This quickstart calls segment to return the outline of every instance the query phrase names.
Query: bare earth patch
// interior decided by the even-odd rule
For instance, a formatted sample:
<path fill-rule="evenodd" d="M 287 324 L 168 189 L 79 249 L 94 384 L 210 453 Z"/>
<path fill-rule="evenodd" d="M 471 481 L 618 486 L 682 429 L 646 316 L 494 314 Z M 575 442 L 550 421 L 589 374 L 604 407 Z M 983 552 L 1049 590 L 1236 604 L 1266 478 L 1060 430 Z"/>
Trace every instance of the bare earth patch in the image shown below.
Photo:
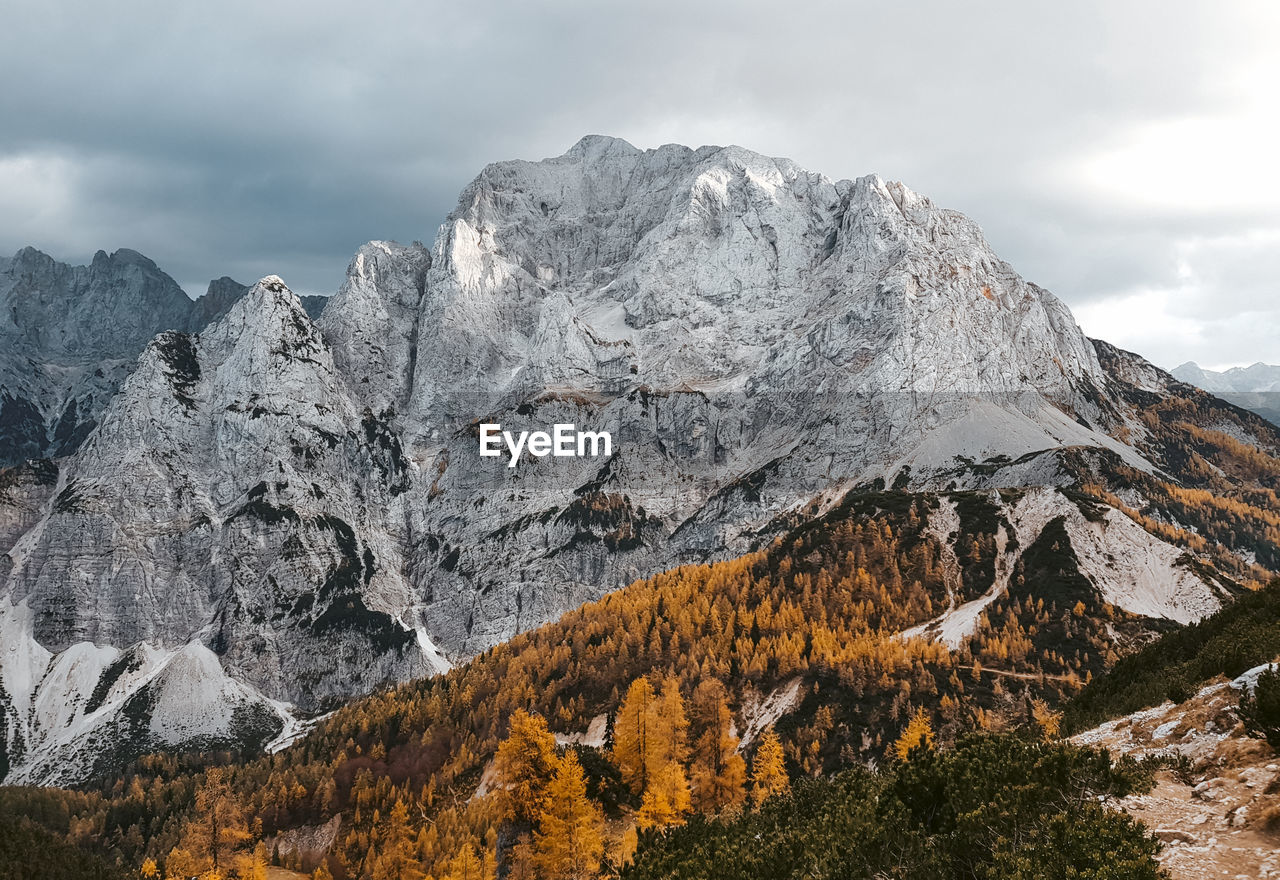
<path fill-rule="evenodd" d="M 1144 822 L 1165 844 L 1159 860 L 1176 880 L 1280 878 L 1280 759 L 1265 742 L 1247 736 L 1234 711 L 1239 699 L 1238 682 L 1219 680 L 1182 704 L 1166 703 L 1105 724 L 1075 737 L 1074 741 L 1141 758 L 1160 755 L 1186 758 L 1181 769 L 1160 771 L 1155 788 L 1149 794 L 1129 796 L 1112 804 Z"/>

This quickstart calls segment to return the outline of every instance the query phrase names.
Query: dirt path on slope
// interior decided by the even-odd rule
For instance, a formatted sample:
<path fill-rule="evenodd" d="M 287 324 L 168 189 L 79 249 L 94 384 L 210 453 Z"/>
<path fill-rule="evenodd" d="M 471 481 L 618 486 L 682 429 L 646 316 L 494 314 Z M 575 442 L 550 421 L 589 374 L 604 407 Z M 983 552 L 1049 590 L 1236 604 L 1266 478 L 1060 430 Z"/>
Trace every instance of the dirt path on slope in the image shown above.
<path fill-rule="evenodd" d="M 1180 775 L 1168 770 L 1158 772 L 1156 786 L 1147 794 L 1131 796 L 1111 803 L 1145 823 L 1164 844 L 1158 859 L 1175 880 L 1280 880 L 1280 757 L 1263 741 L 1247 736 L 1234 712 L 1240 693 L 1221 680 L 1180 704 L 1170 702 L 1114 720 L 1075 737 L 1075 742 L 1110 749 L 1113 755 L 1182 757 L 1186 765 Z"/>
<path fill-rule="evenodd" d="M 1152 829 L 1165 846 L 1159 860 L 1176 880 L 1224 880 L 1256 880 L 1260 878 L 1280 878 L 1280 837 L 1243 826 L 1242 803 L 1252 798 L 1252 791 L 1234 791 L 1244 786 L 1237 783 L 1215 788 L 1210 800 L 1205 800 L 1190 787 L 1162 773 L 1162 777 L 1150 794 L 1129 797 L 1120 802 L 1121 807 Z"/>

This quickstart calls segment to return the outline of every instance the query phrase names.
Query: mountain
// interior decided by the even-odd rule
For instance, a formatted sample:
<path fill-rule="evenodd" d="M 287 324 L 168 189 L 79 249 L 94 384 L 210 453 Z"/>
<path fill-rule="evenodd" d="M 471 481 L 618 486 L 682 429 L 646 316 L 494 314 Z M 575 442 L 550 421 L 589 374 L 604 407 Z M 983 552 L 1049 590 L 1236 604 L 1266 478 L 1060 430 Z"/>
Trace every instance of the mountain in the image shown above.
<path fill-rule="evenodd" d="M 1219 372 L 1203 369 L 1193 362 L 1187 362 L 1173 369 L 1171 374 L 1180 380 L 1212 392 L 1280 392 L 1280 366 L 1274 366 L 1261 363 L 1256 363 L 1248 367 L 1235 367 L 1223 372 Z"/>
<path fill-rule="evenodd" d="M 509 827 L 496 755 L 521 709 L 545 720 L 549 745 L 579 756 L 590 796 L 604 808 L 612 852 L 644 801 L 620 779 L 608 743 L 618 741 L 622 698 L 642 678 L 661 688 L 663 717 L 681 717 L 666 695 L 677 687 L 695 708 L 704 686 L 727 694 L 728 750 L 754 762 L 767 729 L 778 735 L 797 796 L 767 810 L 691 816 L 688 827 L 642 838 L 639 866 L 667 851 L 655 875 L 701 876 L 700 846 L 722 830 L 750 847 L 716 845 L 725 876 L 757 876 L 738 861 L 803 859 L 839 851 L 864 863 L 885 851 L 867 840 L 884 839 L 896 860 L 905 844 L 952 828 L 947 809 L 939 827 L 937 806 L 959 798 L 977 831 L 1010 841 L 1034 836 L 1038 813 L 1091 803 L 1098 815 L 1071 814 L 1073 860 L 1096 853 L 1113 860 L 1119 840 L 1093 841 L 1094 834 L 1119 822 L 1128 840 L 1149 839 L 1141 826 L 1096 804 L 1095 797 L 1126 793 L 1080 781 L 1076 773 L 1109 775 L 1132 792 L 1162 764 L 1115 762 L 1107 755 L 1042 742 L 1061 719 L 1051 709 L 1089 681 L 1179 687 L 1142 663 L 1115 662 L 1119 635 L 1141 633 L 1148 621 L 1113 607 L 1070 564 L 1071 540 L 1055 527 L 1036 539 L 971 633 L 952 644 L 902 636 L 903 628 L 945 606 L 951 595 L 988 581 L 1005 528 L 989 492 L 917 493 L 856 492 L 822 515 L 807 518 L 759 551 L 726 562 L 686 566 L 639 581 L 439 675 L 354 700 L 318 722 L 304 740 L 280 753 L 232 762 L 217 754 L 148 757 L 80 792 L 0 788 L 0 812 L 25 813 L 33 802 L 51 801 L 74 827 L 94 828 L 93 844 L 130 866 L 148 857 L 173 865 L 175 849 L 200 844 L 200 796 L 215 771 L 225 783 L 224 816 L 237 811 L 262 823 L 261 837 L 280 865 L 308 871 L 323 863 L 335 878 L 372 875 L 398 835 L 386 818 L 409 806 L 410 863 L 434 876 L 459 876 L 448 865 L 463 848 L 510 860 L 515 834 Z M 1166 641 L 1208 643 L 1207 664 L 1248 662 L 1274 646 L 1275 583 L 1196 626 L 1182 627 L 1137 656 L 1161 656 Z M 867 815 L 823 787 L 835 771 L 866 783 L 855 803 L 893 803 L 894 779 L 919 793 L 909 801 L 924 808 L 923 827 L 891 810 Z M 936 733 L 940 755 L 927 752 L 903 768 L 894 748 L 922 712 Z M 1068 489 L 998 492 L 999 501 L 1018 505 L 1029 495 L 1056 497 L 1096 515 L 1095 504 Z M 991 847 L 950 832 L 933 842 L 962 860 L 989 858 Z M 929 534 L 940 509 L 954 521 L 966 555 L 958 559 Z M 706 713 L 691 708 L 688 742 L 703 750 Z M 965 755 L 985 757 L 947 783 L 934 775 Z M 1019 789 L 1017 814 L 1009 814 L 1009 786 Z M 1222 651 L 1222 634 L 1235 638 L 1235 650 Z M 827 859 L 825 876 L 846 876 Z M 1044 851 L 1032 863 L 1061 863 Z"/>
<path fill-rule="evenodd" d="M 1004 530 L 991 493 L 853 493 L 825 514 L 806 518 L 760 551 L 708 565 L 689 565 L 639 581 L 437 675 L 352 701 L 316 723 L 304 740 L 278 753 L 227 763 L 225 755 L 149 756 L 78 791 L 0 787 L 0 814 L 25 815 L 36 802 L 67 826 L 93 828 L 92 845 L 129 866 L 151 856 L 172 870 L 175 848 L 199 846 L 199 792 L 218 771 L 230 791 L 219 801 L 223 817 L 239 812 L 262 822 L 261 836 L 285 866 L 308 871 L 325 862 L 334 877 L 370 876 L 393 839 L 385 818 L 407 804 L 418 836 L 412 859 L 431 876 L 456 876 L 447 863 L 463 847 L 506 850 L 496 755 L 518 709 L 545 719 L 552 744 L 577 753 L 589 778 L 589 792 L 607 811 L 615 840 L 641 805 L 640 794 L 620 781 L 607 744 L 619 736 L 622 697 L 641 679 L 662 690 L 662 716 L 679 718 L 668 697 L 676 686 L 696 706 L 699 689 L 719 683 L 731 707 L 729 752 L 751 757 L 769 728 L 780 738 L 789 777 L 825 776 L 844 768 L 865 779 L 866 767 L 882 764 L 909 718 L 926 711 L 941 745 L 977 728 L 1011 731 L 1023 727 L 1036 698 L 1058 701 L 1106 668 L 1116 633 L 1141 631 L 1142 619 L 1113 609 L 1066 565 L 1068 541 L 1058 532 L 1036 541 L 971 635 L 949 644 L 901 635 L 904 628 L 989 578 Z M 1042 771 L 1061 783 L 1062 758 L 1110 772 L 1106 757 L 1028 754 L 1016 736 L 985 745 L 1021 788 Z M 959 560 L 931 534 L 934 510 L 954 519 L 966 556 Z M 705 714 L 692 707 L 688 742 L 697 743 Z M 890 814 L 881 829 L 888 836 L 906 831 Z M 1008 763 L 1019 750 L 1040 769 Z M 847 828 L 841 848 L 868 835 Z M 1006 490 L 997 496 L 1016 505 L 1024 493 Z M 662 837 L 649 837 L 645 849 L 660 846 Z M 789 839 L 783 832 L 760 847 Z"/>
<path fill-rule="evenodd" d="M 88 266 L 68 266 L 31 247 L 20 250 L 12 259 L 0 260 L 0 466 L 20 464 L 23 460 L 64 457 L 74 451 L 95 426 L 105 407 L 134 366 L 135 359 L 156 334 L 166 330 L 195 332 L 224 315 L 248 288 L 226 277 L 211 282 L 207 293 L 193 302 L 151 259 L 125 248 L 110 255 L 100 250 Z M 323 307 L 324 297 L 307 297 L 316 316 Z"/>
<path fill-rule="evenodd" d="M 187 325 L 188 332 L 197 332 L 209 324 L 225 316 L 231 309 L 249 290 L 249 286 L 242 284 L 227 276 L 223 276 L 209 283 L 206 293 L 194 301 L 194 308 Z M 313 320 L 318 318 L 327 304 L 329 297 L 316 295 L 305 295 L 299 297 L 302 307 Z"/>
<path fill-rule="evenodd" d="M 491 164 L 464 191 L 430 249 L 378 241 L 362 247 L 317 320 L 279 278 L 267 277 L 238 298 L 221 282 L 199 328 L 166 319 L 72 454 L 0 472 L 0 622 L 11 650 L 0 661 L 6 756 L 11 781 L 71 781 L 106 772 L 145 749 L 260 744 L 296 733 L 298 721 L 380 686 L 444 670 L 637 579 L 679 566 L 740 557 L 856 499 L 927 499 L 910 530 L 941 571 L 893 625 L 947 650 L 1006 615 L 1071 596 L 1090 615 L 1088 624 L 1038 628 L 1037 651 L 1081 650 L 1095 660 L 1153 631 L 1196 620 L 1280 566 L 1275 492 L 1280 483 L 1277 429 L 1081 332 L 1064 304 L 998 259 L 972 220 L 875 176 L 840 182 L 737 147 L 637 149 L 618 139 L 587 137 L 557 159 Z M 611 454 L 480 456 L 481 424 L 516 433 L 560 424 L 612 434 Z M 195 719 L 164 698 L 169 675 L 202 697 Z"/>
<path fill-rule="evenodd" d="M 1252 410 L 1275 424 L 1280 424 L 1280 367 L 1259 363 L 1246 367 L 1235 367 L 1223 372 L 1205 370 L 1193 362 L 1188 362 L 1173 369 L 1172 375 L 1180 380 L 1214 393 L 1239 406 Z"/>
<path fill-rule="evenodd" d="M 0 450 L 0 463 L 13 464 L 29 459 L 69 454 L 92 429 L 98 416 L 132 366 L 132 360 L 158 331 L 186 327 L 191 301 L 175 283 L 146 258 L 134 251 L 98 252 L 89 266 L 71 267 L 26 247 L 0 268 Z"/>
<path fill-rule="evenodd" d="M 381 493 L 377 472 L 400 466 L 382 447 L 347 437 L 346 427 L 361 418 L 341 392 L 328 352 L 298 300 L 277 278 L 258 283 L 200 336 L 168 331 L 156 337 L 103 415 L 101 423 L 59 473 L 47 514 L 10 551 L 9 595 L 0 606 L 13 645 L 22 644 L 37 668 L 47 662 L 49 672 L 36 678 L 39 688 L 6 680 L 17 743 L 43 742 L 47 762 L 66 773 L 76 764 L 63 750 L 81 746 L 87 733 L 120 726 L 120 713 L 135 717 L 145 706 L 143 742 L 174 746 L 192 735 L 234 742 L 235 708 L 256 718 L 249 726 L 274 725 L 267 740 L 285 723 L 260 688 L 281 700 L 309 704 L 332 694 L 431 671 L 414 641 L 382 609 L 403 606 L 406 590 L 391 567 L 376 571 L 366 522 Z M 235 694 L 225 713 L 196 712 L 196 727 L 174 726 L 151 693 L 158 675 L 184 667 L 190 693 Z M 60 724 L 42 724 L 35 706 L 44 701 L 58 706 Z M 210 647 L 239 669 L 243 684 L 228 682 Z M 375 478 L 351 484 L 326 475 L 369 472 Z M 108 759 L 112 752 L 95 747 L 89 754 Z M 102 558 L 103 547 L 115 548 L 118 558 Z M 294 629 L 272 626 L 287 617 Z M 54 674 L 68 664 L 77 674 Z M 285 461 L 306 469 L 286 470 Z"/>

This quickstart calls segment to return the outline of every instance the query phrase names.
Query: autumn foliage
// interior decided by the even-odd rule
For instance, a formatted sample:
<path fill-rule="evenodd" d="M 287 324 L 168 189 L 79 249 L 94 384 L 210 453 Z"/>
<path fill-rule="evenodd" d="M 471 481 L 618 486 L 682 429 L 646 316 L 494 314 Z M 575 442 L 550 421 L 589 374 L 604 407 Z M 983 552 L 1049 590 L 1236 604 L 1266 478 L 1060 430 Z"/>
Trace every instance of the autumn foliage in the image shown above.
<path fill-rule="evenodd" d="M 73 804 L 76 827 L 134 866 L 152 857 L 163 871 L 213 862 L 196 800 L 226 797 L 244 819 L 219 832 L 219 867 L 253 855 L 262 842 L 273 862 L 309 872 L 322 869 L 338 880 L 422 877 L 487 879 L 501 868 L 516 877 L 582 871 L 595 861 L 604 872 L 624 864 L 642 841 L 685 826 L 697 816 L 740 814 L 786 792 L 795 777 L 825 774 L 852 763 L 880 761 L 920 711 L 928 712 L 934 737 L 946 741 L 964 730 L 1024 723 L 1030 694 L 1051 701 L 1073 692 L 1110 663 L 1108 632 L 1135 624 L 1067 581 L 1051 582 L 1067 565 L 1048 540 L 1011 581 L 1009 594 L 989 606 L 972 637 L 955 648 L 900 634 L 941 614 L 952 600 L 941 543 L 925 528 L 936 498 L 884 493 L 853 496 L 823 516 L 807 518 L 760 550 L 716 564 L 683 566 L 645 579 L 487 652 L 444 675 L 377 693 L 339 709 L 301 743 L 279 754 L 239 763 L 222 756 L 147 758 Z M 998 511 L 985 493 L 959 493 L 960 600 L 982 594 L 994 564 Z M 324 826 L 336 816 L 340 831 L 323 859 L 273 846 L 290 829 Z M 750 742 L 739 741 L 749 715 L 786 693 L 789 709 Z M 556 735 L 578 737 L 602 717 L 611 721 L 603 746 L 557 746 Z M 581 846 L 555 855 L 543 823 L 579 828 Z"/>

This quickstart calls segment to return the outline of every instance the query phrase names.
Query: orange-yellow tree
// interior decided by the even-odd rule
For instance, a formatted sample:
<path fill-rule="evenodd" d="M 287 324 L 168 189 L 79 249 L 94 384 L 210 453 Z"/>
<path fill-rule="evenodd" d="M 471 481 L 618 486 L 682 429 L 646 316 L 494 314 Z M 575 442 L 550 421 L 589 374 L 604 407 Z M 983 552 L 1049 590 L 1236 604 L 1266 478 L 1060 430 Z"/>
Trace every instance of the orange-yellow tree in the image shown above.
<path fill-rule="evenodd" d="M 726 688 L 717 679 L 705 679 L 695 690 L 692 701 L 693 725 L 696 737 L 694 745 L 691 770 L 693 790 L 693 807 L 702 812 L 717 812 L 739 806 L 745 800 L 746 763 L 738 752 L 739 739 L 732 733 L 732 715 L 728 705 Z"/>
<path fill-rule="evenodd" d="M 623 781 L 636 793 L 641 793 L 648 785 L 653 766 L 653 742 L 658 724 L 658 701 L 648 678 L 641 677 L 634 680 L 629 687 L 615 719 L 612 757 L 621 774 Z"/>
<path fill-rule="evenodd" d="M 773 729 L 769 728 L 763 735 L 757 748 L 752 767 L 752 799 L 757 807 L 772 796 L 785 792 L 790 786 L 784 763 L 783 749 L 779 738 Z"/>
<path fill-rule="evenodd" d="M 922 706 L 913 715 L 902 734 L 895 743 L 893 748 L 895 756 L 900 760 L 906 760 L 912 751 L 918 749 L 932 750 L 934 742 L 934 733 L 928 714 Z"/>
<path fill-rule="evenodd" d="M 517 823 L 525 824 L 535 822 L 542 811 L 547 787 L 555 772 L 558 762 L 555 739 L 542 715 L 531 715 L 522 709 L 517 709 L 510 717 L 508 737 L 498 746 L 495 758 L 495 770 L 508 818 Z"/>
<path fill-rule="evenodd" d="M 381 838 L 372 866 L 372 880 L 420 880 L 425 876 L 417 857 L 416 837 L 409 823 L 407 805 L 398 799 L 380 830 Z"/>
<path fill-rule="evenodd" d="M 454 856 L 449 862 L 445 873 L 441 880 L 488 880 L 484 864 L 476 852 L 472 844 L 468 841 L 462 845 Z"/>
<path fill-rule="evenodd" d="M 166 873 L 182 872 L 201 873 L 212 871 L 215 876 L 226 874 L 234 865 L 236 856 L 249 848 L 253 836 L 243 807 L 222 768 L 214 767 L 209 770 L 197 792 L 195 815 L 186 827 L 180 847 L 174 850 L 166 861 Z"/>
<path fill-rule="evenodd" d="M 585 779 L 576 753 L 570 751 L 559 763 L 556 772 L 547 788 L 547 795 L 534 838 L 537 863 L 545 880 L 586 880 L 595 876 L 599 869 L 604 847 L 602 835 L 603 817 L 600 808 L 588 798 Z"/>
<path fill-rule="evenodd" d="M 640 809 L 636 815 L 636 823 L 639 830 L 661 829 L 674 825 L 682 824 L 685 815 L 691 809 L 691 796 L 689 783 L 684 767 L 679 764 L 669 764 L 656 772 L 649 786 L 644 792 Z"/>
<path fill-rule="evenodd" d="M 624 780 L 643 800 L 636 821 L 641 828 L 662 827 L 677 823 L 690 808 L 691 803 L 688 776 L 684 767 L 688 757 L 688 722 L 677 678 L 671 677 L 664 680 L 660 693 L 656 693 L 646 677 L 632 681 L 615 722 L 613 758 Z"/>

